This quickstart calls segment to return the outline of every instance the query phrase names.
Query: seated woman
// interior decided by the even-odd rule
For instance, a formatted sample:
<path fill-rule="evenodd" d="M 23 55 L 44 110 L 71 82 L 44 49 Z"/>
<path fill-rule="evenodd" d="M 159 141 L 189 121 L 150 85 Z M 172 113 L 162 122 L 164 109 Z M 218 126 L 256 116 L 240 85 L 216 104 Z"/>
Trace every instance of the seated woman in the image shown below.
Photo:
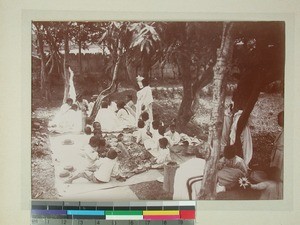
<path fill-rule="evenodd" d="M 281 178 L 281 172 L 279 168 L 275 167 L 270 167 L 268 171 L 267 172 L 267 179 L 256 184 L 250 184 L 251 189 L 257 190 L 261 190 L 261 193 L 260 200 L 274 200 L 283 199 L 283 184 Z"/>
<path fill-rule="evenodd" d="M 117 132 L 122 130 L 122 128 L 117 117 L 115 113 L 108 109 L 108 103 L 104 101 L 103 101 L 99 110 L 96 116 L 95 121 L 100 123 L 102 131 L 105 132 Z"/>
<path fill-rule="evenodd" d="M 55 126 L 55 131 L 59 133 L 72 132 L 81 132 L 82 128 L 81 112 L 79 111 L 78 110 L 78 106 L 75 104 L 73 104 L 70 109 L 60 116 L 60 121 L 56 128 Z"/>
<path fill-rule="evenodd" d="M 127 103 L 126 104 L 124 107 L 135 119 L 136 116 L 136 111 L 135 104 L 134 104 L 132 95 L 127 95 L 126 98 Z"/>
<path fill-rule="evenodd" d="M 244 177 L 247 175 L 247 167 L 243 159 L 236 155 L 236 148 L 233 144 L 224 148 L 224 157 L 220 159 L 217 166 L 219 170 L 217 173 L 218 184 L 217 185 L 217 192 L 221 192 L 234 187 L 238 182 L 239 178 Z"/>
<path fill-rule="evenodd" d="M 72 104 L 73 104 L 73 100 L 70 98 L 68 98 L 65 103 L 61 106 L 59 110 L 52 121 L 49 122 L 49 126 L 52 127 L 59 127 L 62 122 L 64 121 L 65 115 L 71 108 Z"/>
<path fill-rule="evenodd" d="M 117 113 L 117 117 L 122 128 L 129 128 L 134 126 L 135 124 L 135 118 L 129 113 L 127 109 L 125 109 L 125 103 L 123 102 L 118 102 L 117 105 L 118 110 Z"/>

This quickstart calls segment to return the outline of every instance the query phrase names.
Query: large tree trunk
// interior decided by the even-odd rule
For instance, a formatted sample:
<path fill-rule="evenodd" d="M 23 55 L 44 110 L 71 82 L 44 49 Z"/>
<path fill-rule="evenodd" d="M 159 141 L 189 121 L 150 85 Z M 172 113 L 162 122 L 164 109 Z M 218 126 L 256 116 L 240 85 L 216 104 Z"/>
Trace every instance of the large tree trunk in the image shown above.
<path fill-rule="evenodd" d="M 223 33 L 221 47 L 217 51 L 217 59 L 216 63 L 214 67 L 213 90 L 211 121 L 208 138 L 208 142 L 210 154 L 207 160 L 204 173 L 201 189 L 199 195 L 199 199 L 215 199 L 216 195 L 217 170 L 216 166 L 219 159 L 219 155 L 221 147 L 220 143 L 221 141 L 222 130 L 224 113 L 224 107 L 226 87 L 226 82 L 229 66 L 232 58 L 232 54 L 234 41 L 232 35 L 233 23 L 224 23 L 223 28 Z"/>
<path fill-rule="evenodd" d="M 244 98 L 245 103 L 246 102 L 243 106 L 243 111 L 239 119 L 237 124 L 236 137 L 234 144 L 239 148 L 236 149 L 239 149 L 238 155 L 243 156 L 242 153 L 242 145 L 240 135 L 241 137 L 242 132 L 247 124 L 251 113 L 257 101 L 262 88 L 264 85 L 264 81 L 263 77 L 261 74 L 257 75 L 256 74 L 257 79 L 255 79 L 255 82 L 251 91 L 249 97 L 246 101 Z"/>
<path fill-rule="evenodd" d="M 50 89 L 48 79 L 48 73 L 46 67 L 46 60 L 44 52 L 44 45 L 43 40 L 40 34 L 38 29 L 37 40 L 38 38 L 38 43 L 39 53 L 41 60 L 41 82 L 40 87 L 43 94 L 47 101 L 50 102 L 51 100 Z"/>
<path fill-rule="evenodd" d="M 181 104 L 178 112 L 177 119 L 177 126 L 179 131 L 182 131 L 185 126 L 189 121 L 191 118 L 193 114 L 191 108 L 193 100 L 192 91 L 192 84 L 190 67 L 190 63 L 189 59 L 184 56 L 178 56 L 178 63 L 182 76 L 181 76 L 183 88 L 183 95 Z"/>
<path fill-rule="evenodd" d="M 89 119 L 93 122 L 100 108 L 102 100 L 107 96 L 111 94 L 117 90 L 117 77 L 120 64 L 121 58 L 122 57 L 118 57 L 117 61 L 116 62 L 114 67 L 113 76 L 110 86 L 102 91 L 98 96 L 95 103 L 93 108 L 92 111 L 91 115 Z"/>
<path fill-rule="evenodd" d="M 64 92 L 63 103 L 65 103 L 67 98 L 69 97 L 70 84 L 69 83 L 70 79 L 69 66 L 69 42 L 68 33 L 66 29 L 64 36 L 64 48 L 65 54 L 64 52 L 63 70 L 64 88 Z"/>

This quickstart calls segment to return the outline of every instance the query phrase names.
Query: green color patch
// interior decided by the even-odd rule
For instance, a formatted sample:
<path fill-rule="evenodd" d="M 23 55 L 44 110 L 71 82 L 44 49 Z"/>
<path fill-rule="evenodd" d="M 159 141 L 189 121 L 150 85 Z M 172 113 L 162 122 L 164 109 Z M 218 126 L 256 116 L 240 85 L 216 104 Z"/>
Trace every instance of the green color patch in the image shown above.
<path fill-rule="evenodd" d="M 105 211 L 105 215 L 143 215 L 143 211 L 141 210 L 117 210 L 113 211 Z"/>

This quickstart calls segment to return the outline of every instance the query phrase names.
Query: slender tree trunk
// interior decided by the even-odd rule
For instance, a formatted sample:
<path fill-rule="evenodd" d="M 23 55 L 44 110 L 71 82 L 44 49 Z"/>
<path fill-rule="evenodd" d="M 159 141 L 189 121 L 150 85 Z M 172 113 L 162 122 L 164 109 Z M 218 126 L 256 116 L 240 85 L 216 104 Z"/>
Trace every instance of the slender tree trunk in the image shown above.
<path fill-rule="evenodd" d="M 143 55 L 142 58 L 142 76 L 145 78 L 150 80 L 149 72 L 151 68 L 151 61 L 149 55 L 146 53 L 141 54 Z"/>
<path fill-rule="evenodd" d="M 39 33 L 37 34 L 38 42 L 39 53 L 41 60 L 41 82 L 40 87 L 43 94 L 47 101 L 50 102 L 51 100 L 50 89 L 48 79 L 48 75 L 46 67 L 46 60 L 44 52 L 44 45 L 43 40 L 40 34 Z"/>
<path fill-rule="evenodd" d="M 164 78 L 164 70 L 166 62 L 165 61 L 161 61 L 163 62 L 159 64 L 159 67 L 161 75 L 162 81 Z"/>
<path fill-rule="evenodd" d="M 69 67 L 69 42 L 68 33 L 66 29 L 64 36 L 64 48 L 65 54 L 64 52 L 63 70 L 64 88 L 64 92 L 63 103 L 65 103 L 67 98 L 69 97 L 69 92 L 70 86 L 69 82 L 70 78 Z"/>
<path fill-rule="evenodd" d="M 257 75 L 257 79 L 255 79 L 256 83 L 255 81 L 254 86 L 248 99 L 247 100 L 245 105 L 244 106 L 243 111 L 238 121 L 237 126 L 236 135 L 236 139 L 234 145 L 235 145 L 239 148 L 236 149 L 240 149 L 239 155 L 242 155 L 242 146 L 241 139 L 240 137 L 243 130 L 247 124 L 251 113 L 257 101 L 262 88 L 264 84 L 263 76 L 259 75 Z"/>
<path fill-rule="evenodd" d="M 233 45 L 234 43 L 232 35 L 232 31 L 233 23 L 224 23 L 223 28 L 223 33 L 221 47 L 217 51 L 217 59 L 216 63 L 214 67 L 213 90 L 212 108 L 211 119 L 211 123 L 209 131 L 208 140 L 210 155 L 207 159 L 201 188 L 199 195 L 199 199 L 215 199 L 216 195 L 217 169 L 216 166 L 219 159 L 219 155 L 221 147 L 220 143 L 221 139 L 223 122 L 224 112 L 224 107 L 226 87 L 226 81 L 229 67 L 232 57 Z"/>
<path fill-rule="evenodd" d="M 90 118 L 91 121 L 95 121 L 94 120 L 100 108 L 102 100 L 107 96 L 116 91 L 117 87 L 117 80 L 119 67 L 120 65 L 121 57 L 118 57 L 118 58 L 114 67 L 113 76 L 110 86 L 102 91 L 98 96 L 94 105 Z"/>

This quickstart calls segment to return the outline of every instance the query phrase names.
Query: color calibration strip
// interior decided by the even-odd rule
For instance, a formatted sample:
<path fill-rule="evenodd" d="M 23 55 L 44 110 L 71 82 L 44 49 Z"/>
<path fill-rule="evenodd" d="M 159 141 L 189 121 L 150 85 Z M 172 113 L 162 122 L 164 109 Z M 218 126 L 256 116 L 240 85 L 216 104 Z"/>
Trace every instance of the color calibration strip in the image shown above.
<path fill-rule="evenodd" d="M 83 219 L 106 220 L 128 220 L 132 221 L 137 220 L 158 221 L 191 220 L 195 220 L 195 209 L 196 201 L 169 201 L 131 202 L 127 203 L 123 202 L 116 203 L 104 202 L 78 202 L 40 201 L 33 201 L 31 213 L 34 225 L 34 219 L 44 218 L 61 219 Z"/>

